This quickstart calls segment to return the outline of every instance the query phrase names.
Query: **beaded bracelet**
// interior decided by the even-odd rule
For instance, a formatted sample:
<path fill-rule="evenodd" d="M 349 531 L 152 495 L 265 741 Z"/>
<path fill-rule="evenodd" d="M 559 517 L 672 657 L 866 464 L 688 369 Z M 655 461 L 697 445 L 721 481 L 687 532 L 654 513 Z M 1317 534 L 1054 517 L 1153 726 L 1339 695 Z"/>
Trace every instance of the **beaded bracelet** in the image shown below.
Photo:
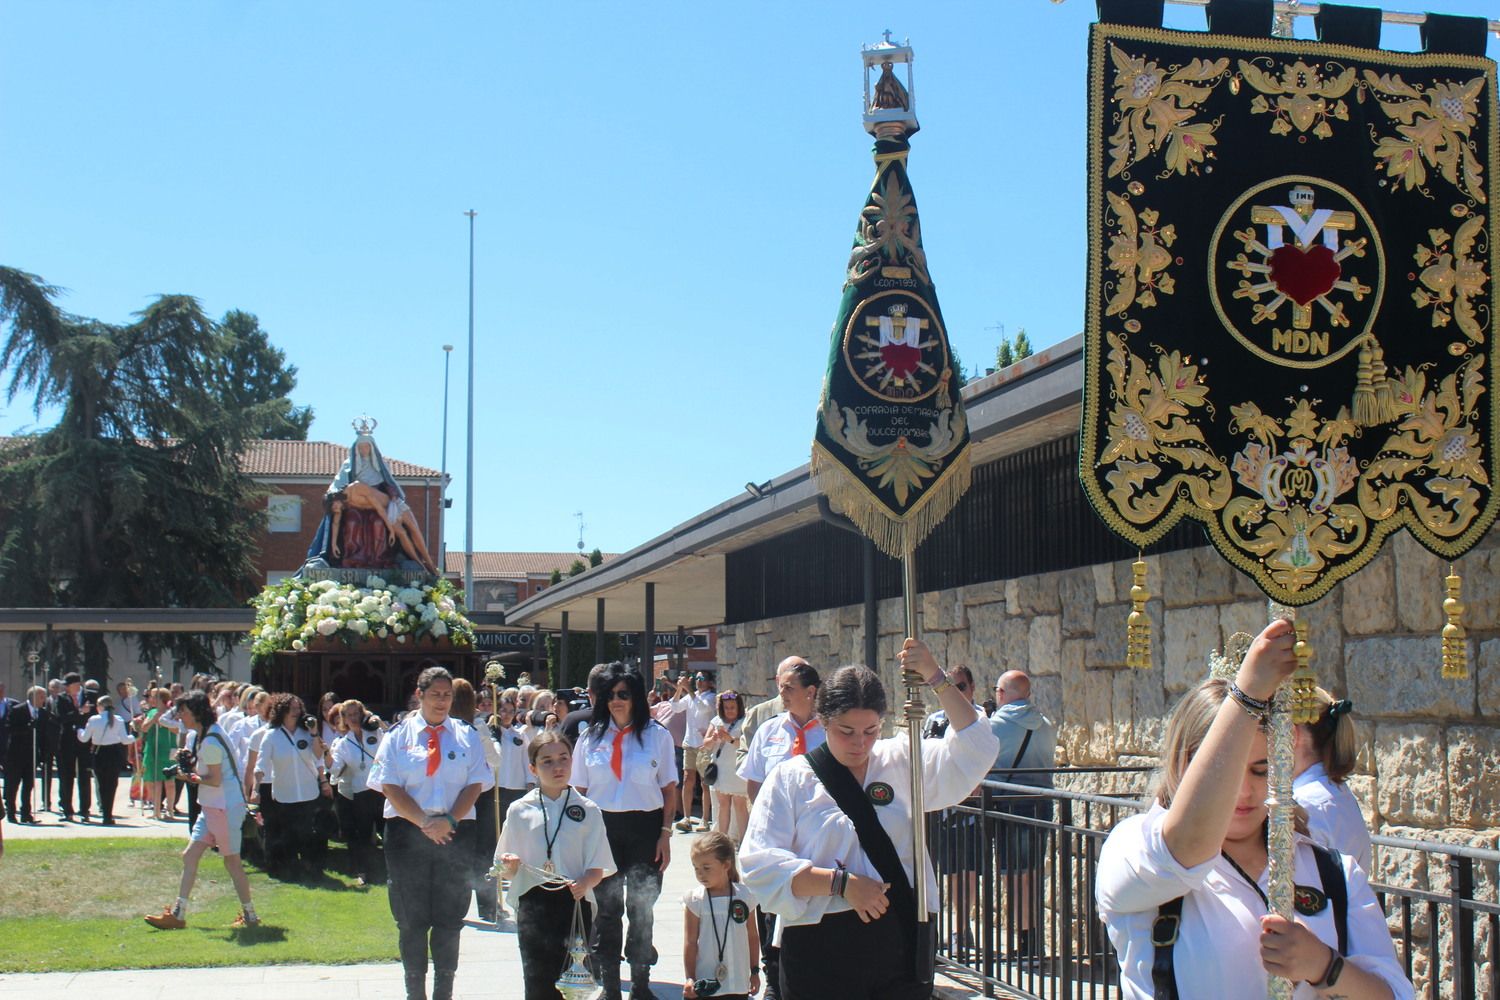
<path fill-rule="evenodd" d="M 1267 722 L 1272 712 L 1272 702 L 1268 699 L 1257 699 L 1244 692 L 1235 682 L 1231 681 L 1229 687 L 1229 695 L 1250 715 L 1263 723 Z"/>

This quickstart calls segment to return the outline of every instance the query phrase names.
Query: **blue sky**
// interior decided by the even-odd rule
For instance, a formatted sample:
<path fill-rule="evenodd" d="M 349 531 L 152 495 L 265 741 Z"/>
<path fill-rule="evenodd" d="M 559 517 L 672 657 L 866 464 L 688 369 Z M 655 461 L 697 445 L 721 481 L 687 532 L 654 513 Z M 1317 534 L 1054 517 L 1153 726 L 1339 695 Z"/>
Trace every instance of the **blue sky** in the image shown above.
<path fill-rule="evenodd" d="M 293 2 L 93 3 L 2 0 L 0 44 L 0 248 L 0 258 L 70 290 L 62 305 L 79 314 L 121 321 L 159 292 L 193 293 L 213 312 L 250 310 L 301 371 L 296 399 L 317 409 L 312 438 L 347 442 L 352 417 L 368 411 L 385 454 L 437 467 L 440 461 L 444 343 L 454 344 L 448 466 L 454 477 L 449 550 L 463 549 L 468 208 L 476 217 L 475 548 L 567 550 L 578 540 L 574 511 L 585 511 L 587 545 L 621 552 L 759 481 L 804 463 L 846 256 L 872 168 L 860 118 L 860 46 L 889 28 L 915 46 L 918 134 L 910 162 L 929 260 L 953 345 L 969 369 L 992 362 L 1001 327 L 1044 347 L 1080 330 L 1083 310 L 1084 95 L 1088 2 L 686 4 Z M 38 425 L 26 399 L 0 408 L 0 434 Z M 1441 0 L 1444 13 L 1499 15 L 1475 0 Z M 1201 10 L 1171 7 L 1169 25 L 1201 29 Z M 1416 48 L 1415 29 L 1386 28 L 1387 47 Z"/>

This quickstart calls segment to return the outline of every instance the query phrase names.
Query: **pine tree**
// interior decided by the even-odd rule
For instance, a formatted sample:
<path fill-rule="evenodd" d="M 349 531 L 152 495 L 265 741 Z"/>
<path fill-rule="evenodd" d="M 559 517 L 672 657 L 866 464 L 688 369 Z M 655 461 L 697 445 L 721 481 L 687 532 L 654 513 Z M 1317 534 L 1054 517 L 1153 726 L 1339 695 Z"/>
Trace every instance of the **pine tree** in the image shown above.
<path fill-rule="evenodd" d="M 604 560 L 602 551 L 596 547 L 588 555 L 589 567 L 595 567 L 601 564 Z"/>
<path fill-rule="evenodd" d="M 1013 351 L 1015 360 L 1018 361 L 1033 355 L 1033 350 L 1028 337 L 1024 328 L 1018 330 L 1014 342 Z"/>
<path fill-rule="evenodd" d="M 0 267 L 0 327 L 8 332 L 0 350 L 0 372 L 9 373 L 7 400 L 31 393 L 34 413 L 61 411 L 55 426 L 10 441 L 0 452 L 0 605 L 44 607 L 232 607 L 243 602 L 254 587 L 253 562 L 263 522 L 263 490 L 238 469 L 245 442 L 283 421 L 289 434 L 311 417 L 286 399 L 295 382 L 250 316 L 231 314 L 221 327 L 205 315 L 195 298 L 163 295 L 124 325 L 70 315 L 55 305 L 61 290 L 15 268 Z M 190 670 L 210 669 L 238 638 L 225 634 L 142 633 L 136 637 L 143 664 L 167 655 Z M 80 654 L 89 676 L 107 677 L 108 657 L 103 634 L 90 632 L 63 641 L 69 657 Z"/>
<path fill-rule="evenodd" d="M 1014 363 L 1015 359 L 1014 353 L 1009 339 L 1002 337 L 997 350 L 996 365 L 996 370 L 1002 370 Z"/>

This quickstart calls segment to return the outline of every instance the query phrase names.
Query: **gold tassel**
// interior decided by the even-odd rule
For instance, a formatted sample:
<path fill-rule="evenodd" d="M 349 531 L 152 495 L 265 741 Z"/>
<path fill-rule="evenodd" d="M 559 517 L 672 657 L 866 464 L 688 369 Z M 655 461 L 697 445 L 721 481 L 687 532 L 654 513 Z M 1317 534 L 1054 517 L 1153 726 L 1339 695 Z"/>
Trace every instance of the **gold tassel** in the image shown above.
<path fill-rule="evenodd" d="M 1370 342 L 1372 346 L 1371 373 L 1377 422 L 1382 424 L 1394 421 L 1397 415 L 1395 407 L 1395 390 L 1392 382 L 1387 376 L 1387 368 L 1383 356 L 1383 349 L 1377 340 L 1371 335 Z"/>
<path fill-rule="evenodd" d="M 1466 644 L 1466 632 L 1462 624 L 1465 607 L 1461 600 L 1461 580 L 1450 564 L 1450 573 L 1445 579 L 1447 595 L 1442 607 L 1448 620 L 1442 631 L 1442 675 L 1444 679 L 1459 680 L 1469 678 Z"/>
<path fill-rule="evenodd" d="M 1352 414 L 1355 424 L 1364 427 L 1374 426 L 1379 422 L 1374 379 L 1372 337 L 1366 337 L 1360 348 L 1357 375 L 1357 382 L 1353 397 Z"/>
<path fill-rule="evenodd" d="M 1292 724 L 1314 724 L 1320 715 L 1316 692 L 1316 677 L 1310 665 L 1314 653 L 1313 648 L 1307 640 L 1309 627 L 1305 620 L 1299 620 L 1294 623 L 1295 634 L 1294 653 L 1298 665 L 1290 680 L 1290 711 Z"/>
<path fill-rule="evenodd" d="M 1151 595 L 1146 586 L 1147 565 L 1141 557 L 1132 564 L 1133 583 L 1130 593 L 1133 609 L 1127 619 L 1126 667 L 1139 669 L 1149 669 L 1151 665 L 1151 622 L 1144 608 Z"/>

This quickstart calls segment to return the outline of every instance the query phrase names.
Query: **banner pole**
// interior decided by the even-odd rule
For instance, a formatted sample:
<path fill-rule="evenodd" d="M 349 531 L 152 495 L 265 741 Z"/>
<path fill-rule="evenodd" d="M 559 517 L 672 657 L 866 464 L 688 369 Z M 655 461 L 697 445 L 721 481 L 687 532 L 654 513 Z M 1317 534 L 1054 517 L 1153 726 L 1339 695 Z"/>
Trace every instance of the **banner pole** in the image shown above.
<path fill-rule="evenodd" d="M 497 834 L 501 827 L 502 821 L 500 794 L 500 767 L 497 761 L 494 771 L 494 811 Z M 501 912 L 505 906 L 500 894 L 501 888 L 500 877 L 495 875 L 497 901 L 494 912 L 494 926 L 498 929 L 501 922 Z M 499 720 L 500 690 L 496 681 L 491 681 L 492 718 Z M 492 737 L 496 738 L 497 746 L 503 737 L 499 734 L 492 732 Z"/>
<path fill-rule="evenodd" d="M 925 714 L 925 705 L 921 694 L 922 680 L 914 671 L 903 671 L 906 694 L 905 714 L 906 718 L 910 767 L 910 794 L 913 852 L 913 876 L 917 914 L 917 940 L 914 944 L 918 981 L 927 981 L 932 977 L 931 957 L 927 944 L 929 933 L 929 903 L 925 877 L 927 848 L 922 767 L 921 729 Z M 902 558 L 905 631 L 908 637 L 919 638 L 916 609 L 917 594 L 916 565 L 913 547 L 906 546 Z"/>
<path fill-rule="evenodd" d="M 1272 712 L 1268 734 L 1268 901 L 1271 912 L 1288 919 L 1294 919 L 1294 872 L 1295 858 L 1293 777 L 1294 768 L 1290 689 L 1290 681 L 1284 681 L 1273 695 Z M 1295 985 L 1279 976 L 1267 976 L 1267 1000 L 1290 1000 Z M 1295 621 L 1295 608 L 1268 601 L 1269 621 Z"/>

